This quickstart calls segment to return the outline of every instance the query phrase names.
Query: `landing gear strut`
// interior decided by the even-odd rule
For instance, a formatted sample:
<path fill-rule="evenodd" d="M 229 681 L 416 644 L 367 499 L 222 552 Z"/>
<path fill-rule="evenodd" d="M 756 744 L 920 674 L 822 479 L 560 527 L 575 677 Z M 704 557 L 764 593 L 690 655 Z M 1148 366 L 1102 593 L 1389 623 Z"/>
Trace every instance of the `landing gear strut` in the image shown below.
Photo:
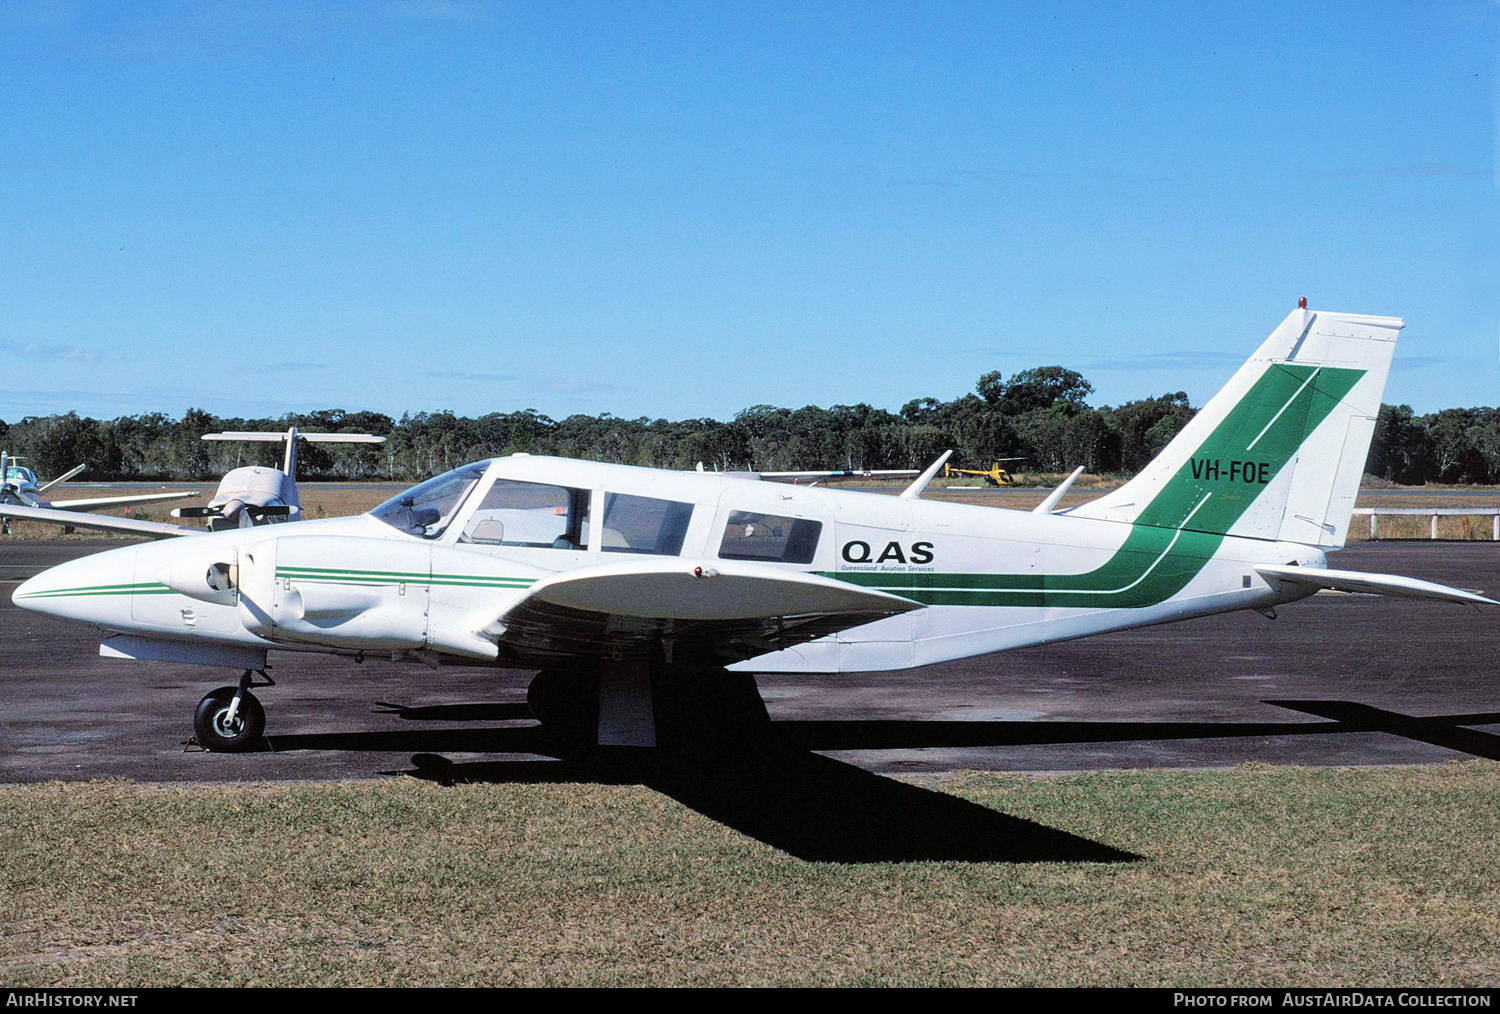
<path fill-rule="evenodd" d="M 539 672 L 528 688 L 528 703 L 533 713 L 565 747 L 586 748 L 614 746 L 661 746 L 668 749 L 701 748 L 724 751 L 754 741 L 770 732 L 770 721 L 753 676 L 710 665 L 642 665 L 638 668 L 603 663 L 594 671 L 550 669 Z"/>
<path fill-rule="evenodd" d="M 268 677 L 265 684 L 254 683 L 252 670 L 246 670 L 240 679 L 238 686 L 225 686 L 213 690 L 201 700 L 194 714 L 194 731 L 198 743 L 211 751 L 226 752 L 243 752 L 254 748 L 261 742 L 265 726 L 265 714 L 261 702 L 249 691 L 252 686 L 275 685 Z"/>

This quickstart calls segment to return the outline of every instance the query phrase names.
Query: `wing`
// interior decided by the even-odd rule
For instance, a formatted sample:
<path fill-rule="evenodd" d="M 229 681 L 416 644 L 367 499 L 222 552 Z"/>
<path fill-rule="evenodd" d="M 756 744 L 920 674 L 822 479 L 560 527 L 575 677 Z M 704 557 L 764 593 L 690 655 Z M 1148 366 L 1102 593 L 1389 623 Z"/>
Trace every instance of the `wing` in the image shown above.
<path fill-rule="evenodd" d="M 726 665 L 922 607 L 918 602 L 819 576 L 771 565 L 713 560 L 662 559 L 584 568 L 561 573 L 534 584 L 528 595 L 498 618 L 501 649 L 526 659 L 655 657 L 664 654 L 669 661 Z"/>
<path fill-rule="evenodd" d="M 198 490 L 181 492 L 131 495 L 112 497 L 54 501 L 47 504 L 50 509 L 69 511 L 89 511 L 128 504 L 191 498 L 199 496 Z"/>
<path fill-rule="evenodd" d="M 913 469 L 872 469 L 864 470 L 846 469 L 844 470 L 798 471 L 765 471 L 754 473 L 765 479 L 802 478 L 821 478 L 825 479 L 842 478 L 871 478 L 917 476 L 921 470 Z"/>
<path fill-rule="evenodd" d="M 1253 569 L 1272 582 L 1283 582 L 1310 588 L 1369 593 L 1391 596 L 1426 598 L 1469 604 L 1500 604 L 1495 600 L 1474 592 L 1408 577 L 1352 571 L 1273 565 L 1255 565 Z"/>
<path fill-rule="evenodd" d="M 29 507 L 17 505 L 0 505 L 0 517 L 11 519 L 54 523 L 79 528 L 87 528 L 162 538 L 206 533 L 208 529 L 192 528 L 142 520 L 104 516 L 84 515 L 73 511 Z"/>

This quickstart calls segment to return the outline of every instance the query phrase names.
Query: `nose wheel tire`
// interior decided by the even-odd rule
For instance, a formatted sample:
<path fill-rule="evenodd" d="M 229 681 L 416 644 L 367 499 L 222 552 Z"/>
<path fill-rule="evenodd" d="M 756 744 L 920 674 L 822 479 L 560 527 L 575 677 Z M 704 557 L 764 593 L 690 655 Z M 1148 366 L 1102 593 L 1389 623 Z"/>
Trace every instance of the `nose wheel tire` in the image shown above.
<path fill-rule="evenodd" d="M 198 743 L 209 750 L 221 752 L 240 752 L 252 749 L 261 741 L 265 725 L 265 715 L 262 705 L 254 695 L 235 686 L 225 686 L 213 690 L 200 701 L 194 716 L 194 729 Z M 238 707 L 230 714 L 236 694 L 241 695 Z"/>

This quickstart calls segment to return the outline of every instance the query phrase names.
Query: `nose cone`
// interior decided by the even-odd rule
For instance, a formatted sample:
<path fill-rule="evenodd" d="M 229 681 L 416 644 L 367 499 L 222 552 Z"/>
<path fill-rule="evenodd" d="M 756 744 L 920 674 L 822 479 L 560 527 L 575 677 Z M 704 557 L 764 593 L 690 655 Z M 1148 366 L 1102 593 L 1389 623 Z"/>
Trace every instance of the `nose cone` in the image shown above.
<path fill-rule="evenodd" d="M 139 547 L 126 547 L 91 555 L 55 566 L 23 582 L 13 593 L 12 600 L 17 607 L 49 615 L 105 626 L 128 622 L 131 609 L 131 595 L 137 591 L 134 581 L 135 561 Z"/>

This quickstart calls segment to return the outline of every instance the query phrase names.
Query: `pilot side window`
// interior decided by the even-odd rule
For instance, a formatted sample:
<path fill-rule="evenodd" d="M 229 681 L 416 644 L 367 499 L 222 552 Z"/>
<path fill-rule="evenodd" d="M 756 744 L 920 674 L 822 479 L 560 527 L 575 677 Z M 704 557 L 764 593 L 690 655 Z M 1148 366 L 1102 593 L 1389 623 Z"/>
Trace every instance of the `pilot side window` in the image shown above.
<path fill-rule="evenodd" d="M 589 490 L 520 481 L 501 478 L 495 481 L 468 522 L 460 541 L 465 543 L 536 548 L 586 549 L 589 541 Z"/>
<path fill-rule="evenodd" d="M 678 556 L 681 551 L 693 510 L 693 504 L 606 492 L 602 536 L 602 551 L 607 552 Z"/>
<path fill-rule="evenodd" d="M 720 558 L 764 562 L 798 563 L 805 564 L 813 561 L 822 526 L 820 522 L 744 511 L 732 511 L 729 517 L 718 554 Z"/>

